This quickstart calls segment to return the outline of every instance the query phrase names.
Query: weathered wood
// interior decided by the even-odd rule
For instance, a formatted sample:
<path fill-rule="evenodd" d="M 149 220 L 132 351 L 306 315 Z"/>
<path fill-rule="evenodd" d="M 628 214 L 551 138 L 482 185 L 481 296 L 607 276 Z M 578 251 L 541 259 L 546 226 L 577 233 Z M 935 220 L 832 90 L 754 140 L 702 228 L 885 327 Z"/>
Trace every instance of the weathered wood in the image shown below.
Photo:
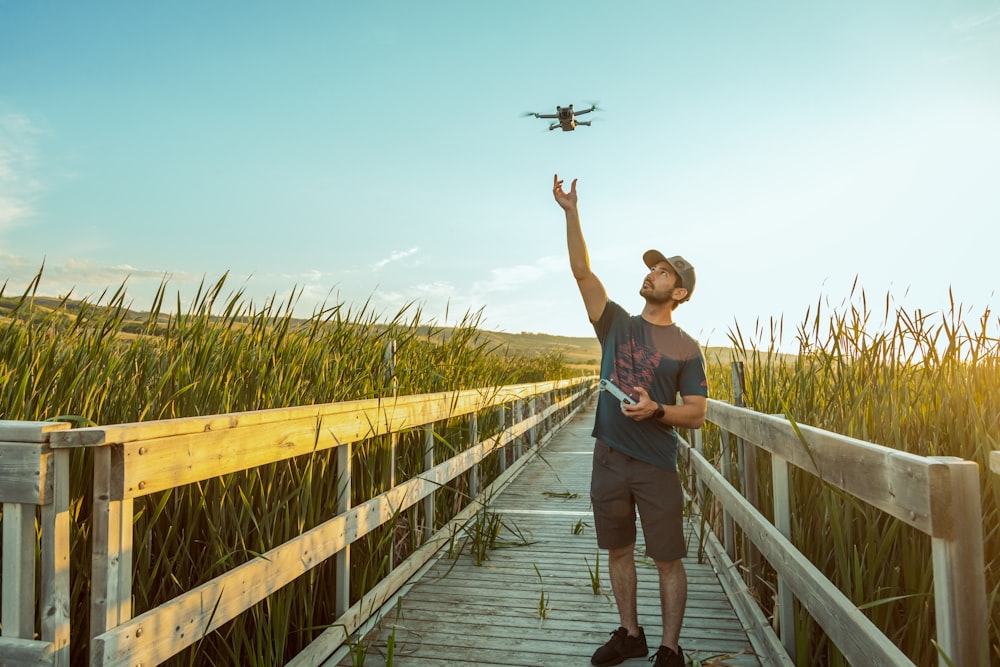
<path fill-rule="evenodd" d="M 35 505 L 3 503 L 3 558 L 2 581 L 2 635 L 9 638 L 32 639 L 34 635 L 35 567 Z"/>
<path fill-rule="evenodd" d="M 0 667 L 50 667 L 53 663 L 53 648 L 50 642 L 5 637 L 0 640 Z"/>
<path fill-rule="evenodd" d="M 337 449 L 337 500 L 336 513 L 341 516 L 346 516 L 351 507 L 351 490 L 353 473 L 352 466 L 352 444 L 347 444 Z M 345 544 L 335 555 L 335 581 L 336 589 L 335 612 L 338 616 L 346 612 L 350 605 L 350 544 Z"/>
<path fill-rule="evenodd" d="M 125 441 L 114 449 L 121 460 L 111 463 L 108 492 L 113 499 L 134 498 L 183 485 L 350 443 L 454 416 L 456 409 L 452 404 L 432 406 L 424 400 L 413 402 L 401 396 L 397 404 L 382 403 L 374 412 L 330 410 L 324 415 L 313 414 L 305 417 L 148 439 L 138 439 L 120 427 L 112 427 L 114 434 Z M 547 416 L 572 399 L 567 399 L 518 426 L 522 429 L 532 429 Z M 480 395 L 468 392 L 459 411 L 472 412 Z M 146 424 L 135 424 L 133 429 L 145 433 L 149 432 Z"/>
<path fill-rule="evenodd" d="M 42 640 L 51 644 L 51 667 L 68 667 L 70 655 L 71 601 L 70 559 L 70 473 L 69 450 L 56 450 L 51 454 L 53 487 L 52 502 L 41 507 L 41 572 L 40 601 L 41 635 Z"/>
<path fill-rule="evenodd" d="M 384 424 L 386 420 L 378 418 L 390 409 L 399 412 L 400 419 L 407 414 L 413 421 L 406 423 L 392 421 L 396 429 L 419 426 L 437 420 L 464 415 L 478 409 L 526 398 L 534 393 L 559 388 L 577 387 L 594 383 L 592 378 L 582 378 L 507 386 L 499 388 L 475 389 L 453 392 L 402 396 L 397 399 L 369 399 L 237 413 L 93 427 L 60 431 L 51 434 L 50 441 L 53 447 L 100 446 L 113 443 L 123 443 L 278 423 L 285 421 L 306 420 L 355 414 L 359 416 L 359 421 L 371 424 Z"/>
<path fill-rule="evenodd" d="M 71 428 L 71 424 L 65 422 L 33 421 L 0 420 L 0 441 L 28 443 L 41 443 L 50 442 L 51 436 L 59 432 L 67 431 Z"/>
<path fill-rule="evenodd" d="M 492 497 L 508 484 L 531 457 L 527 456 L 518 460 L 485 489 L 477 500 L 470 504 L 431 537 L 389 576 L 381 581 L 359 601 L 344 613 L 339 614 L 333 625 L 288 663 L 288 667 L 313 667 L 324 663 L 329 655 L 333 653 L 372 615 L 372 611 L 384 605 L 395 596 L 411 576 L 423 569 L 428 561 L 439 555 L 439 551 L 466 522 L 479 511 L 484 498 Z"/>
<path fill-rule="evenodd" d="M 706 537 L 709 548 L 705 550 L 709 560 L 713 565 L 725 592 L 727 601 L 729 600 L 746 631 L 752 645 L 754 654 L 758 657 L 762 665 L 769 667 L 794 667 L 794 662 L 761 609 L 753 593 L 738 572 L 725 547 L 712 532 L 708 531 Z"/>
<path fill-rule="evenodd" d="M 772 485 L 774 525 L 791 544 L 791 513 L 788 463 L 779 457 L 772 456 Z M 777 581 L 778 588 L 777 595 L 778 609 L 777 613 L 779 632 L 783 644 L 789 655 L 795 655 L 796 641 L 794 597 L 783 576 L 778 576 Z"/>
<path fill-rule="evenodd" d="M 1000 451 L 992 451 L 990 454 L 990 466 L 994 473 L 1000 474 Z"/>
<path fill-rule="evenodd" d="M 218 628 L 261 600 L 384 523 L 397 512 L 410 507 L 448 481 L 471 468 L 498 445 L 499 438 L 490 438 L 474 448 L 466 450 L 431 470 L 355 507 L 250 561 L 129 621 L 117 622 L 91 641 L 94 663 L 103 665 L 156 664 L 186 648 L 205 634 Z"/>
<path fill-rule="evenodd" d="M 936 488 L 935 498 L 940 497 L 947 508 L 935 504 L 935 525 L 939 520 L 950 524 L 949 538 L 932 538 L 935 612 L 938 645 L 953 665 L 985 665 L 989 663 L 988 612 L 986 591 L 979 470 L 977 463 L 954 458 L 935 458 L 935 473 L 943 470 L 947 473 L 933 476 L 941 482 Z M 942 656 L 938 662 L 943 667 L 947 664 Z"/>
<path fill-rule="evenodd" d="M 0 641 L 0 665 L 68 665 L 69 621 L 68 608 L 69 590 L 68 452 L 55 457 L 47 444 L 51 434 L 71 428 L 69 424 L 52 422 L 19 422 L 0 419 L 0 498 L 3 502 L 3 557 L 2 588 L 2 637 Z M 34 640 L 37 615 L 35 588 L 37 582 L 41 592 L 41 641 Z M 36 539 L 41 548 L 40 566 L 36 571 Z M 40 508 L 40 524 L 36 527 L 36 508 Z"/>
<path fill-rule="evenodd" d="M 48 478 L 49 462 L 48 446 L 44 443 L 0 442 L 0 497 L 0 502 L 39 505 L 50 502 L 51 482 Z"/>
<path fill-rule="evenodd" d="M 913 664 L 905 654 L 897 647 L 840 591 L 755 508 L 733 488 L 729 485 L 707 460 L 693 452 L 691 460 L 699 474 L 776 571 L 786 582 L 800 602 L 817 621 L 831 640 L 851 664 L 894 667 Z"/>
<path fill-rule="evenodd" d="M 931 464 L 923 457 L 804 425 L 793 425 L 786 419 L 754 412 L 709 399 L 708 419 L 728 431 L 778 456 L 875 507 L 931 535 L 936 535 L 948 530 L 948 526 L 931 524 Z"/>
<path fill-rule="evenodd" d="M 435 438 L 433 425 L 425 425 L 424 430 L 423 453 L 423 472 L 433 468 L 435 464 L 434 447 Z M 424 524 L 424 534 L 423 538 L 425 541 L 430 540 L 433 534 L 436 523 L 435 516 L 435 494 L 431 493 L 424 500 L 423 506 Z"/>
<path fill-rule="evenodd" d="M 90 634 L 94 637 L 131 618 L 131 580 L 132 500 L 113 500 L 111 492 L 112 481 L 120 476 L 121 455 L 118 447 L 103 447 L 94 452 L 94 488 L 92 529 L 93 533 L 92 540 Z"/>
<path fill-rule="evenodd" d="M 501 537 L 514 542 L 516 533 L 524 534 L 529 544 L 493 549 L 480 567 L 466 554 L 456 560 L 443 557 L 411 584 L 404 597 L 390 607 L 369 641 L 365 665 L 385 665 L 388 635 L 394 635 L 397 664 L 460 667 L 472 664 L 577 666 L 589 663 L 589 657 L 619 623 L 607 576 L 606 555 L 597 548 L 589 505 L 589 475 L 593 441 L 589 435 L 591 419 L 589 414 L 578 417 L 545 447 L 543 456 L 526 465 L 502 493 L 494 494 L 487 510 L 499 514 L 507 527 Z M 688 656 L 707 660 L 711 655 L 732 666 L 760 667 L 739 618 L 734 613 L 711 566 L 686 558 L 689 584 L 688 607 L 680 641 Z M 659 641 L 660 624 L 659 591 L 655 566 L 643 556 L 640 532 L 638 579 L 638 611 L 653 649 Z M 343 646 L 324 665 L 351 665 L 350 647 Z M 596 567 L 601 588 L 596 595 L 591 587 L 590 577 Z M 544 595 L 545 617 L 540 617 L 539 604 Z M 697 541 L 689 524 L 689 540 Z"/>

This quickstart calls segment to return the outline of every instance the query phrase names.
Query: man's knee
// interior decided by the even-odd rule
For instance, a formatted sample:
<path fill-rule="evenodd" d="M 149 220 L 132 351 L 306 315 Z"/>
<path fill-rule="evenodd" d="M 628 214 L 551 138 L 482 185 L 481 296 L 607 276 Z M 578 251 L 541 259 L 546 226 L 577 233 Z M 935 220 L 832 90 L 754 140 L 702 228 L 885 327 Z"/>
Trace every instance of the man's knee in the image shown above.
<path fill-rule="evenodd" d="M 618 548 L 608 549 L 608 556 L 609 560 L 634 559 L 634 544 Z"/>
<path fill-rule="evenodd" d="M 676 560 L 668 561 L 654 561 L 658 572 L 662 575 L 668 575 L 683 571 L 683 562 L 680 558 Z"/>

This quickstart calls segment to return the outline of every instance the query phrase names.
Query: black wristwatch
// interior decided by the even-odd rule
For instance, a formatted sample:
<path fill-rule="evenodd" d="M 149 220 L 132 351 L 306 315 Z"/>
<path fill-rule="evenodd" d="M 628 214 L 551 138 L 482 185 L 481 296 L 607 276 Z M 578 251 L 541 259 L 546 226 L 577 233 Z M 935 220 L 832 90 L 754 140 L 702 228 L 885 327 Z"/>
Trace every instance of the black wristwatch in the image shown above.
<path fill-rule="evenodd" d="M 657 402 L 657 408 L 652 417 L 657 420 L 661 419 L 664 415 L 665 412 L 663 406 Z"/>

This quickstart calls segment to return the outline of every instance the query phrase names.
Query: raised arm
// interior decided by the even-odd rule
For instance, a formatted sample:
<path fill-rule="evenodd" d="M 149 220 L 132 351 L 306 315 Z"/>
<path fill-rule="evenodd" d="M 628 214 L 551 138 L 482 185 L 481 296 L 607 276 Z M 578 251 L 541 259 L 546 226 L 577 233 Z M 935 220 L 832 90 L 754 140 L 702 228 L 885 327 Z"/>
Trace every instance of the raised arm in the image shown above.
<path fill-rule="evenodd" d="M 580 221 L 576 188 L 577 180 L 572 181 L 570 190 L 567 194 L 562 188 L 563 182 L 555 174 L 554 179 L 553 195 L 556 201 L 565 212 L 566 224 L 567 244 L 570 264 L 573 275 L 576 280 L 590 320 L 595 323 L 601 316 L 607 303 L 607 296 L 604 286 L 592 271 Z"/>

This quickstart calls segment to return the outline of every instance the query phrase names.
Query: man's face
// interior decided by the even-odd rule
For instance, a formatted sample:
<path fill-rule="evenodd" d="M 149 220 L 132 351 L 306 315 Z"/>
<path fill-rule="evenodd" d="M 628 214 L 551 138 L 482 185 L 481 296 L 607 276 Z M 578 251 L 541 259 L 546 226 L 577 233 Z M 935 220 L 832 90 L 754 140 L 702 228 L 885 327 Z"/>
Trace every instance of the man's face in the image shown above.
<path fill-rule="evenodd" d="M 661 261 L 650 267 L 649 272 L 645 278 L 639 293 L 648 301 L 655 303 L 666 303 L 672 300 L 674 295 L 674 290 L 681 286 L 679 277 L 671 266 L 665 261 Z"/>

